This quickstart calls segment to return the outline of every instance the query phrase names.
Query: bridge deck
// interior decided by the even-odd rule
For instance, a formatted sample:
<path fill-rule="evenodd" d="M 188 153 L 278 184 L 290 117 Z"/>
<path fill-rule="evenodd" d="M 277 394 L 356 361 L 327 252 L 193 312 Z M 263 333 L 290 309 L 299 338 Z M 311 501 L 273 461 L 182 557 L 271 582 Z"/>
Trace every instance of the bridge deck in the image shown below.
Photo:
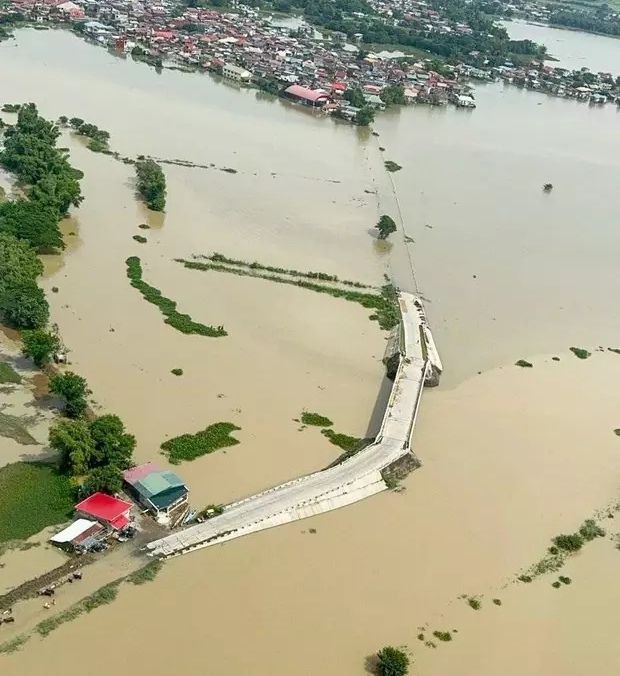
<path fill-rule="evenodd" d="M 428 365 L 420 327 L 425 325 L 424 312 L 420 303 L 413 294 L 399 293 L 404 337 L 404 353 L 397 371 L 389 401 L 379 433 L 374 443 L 339 465 L 298 478 L 228 505 L 222 514 L 202 523 L 191 526 L 148 544 L 151 555 L 166 557 L 181 554 L 260 530 L 324 512 L 355 502 L 385 489 L 386 485 L 380 471 L 407 453 Z"/>

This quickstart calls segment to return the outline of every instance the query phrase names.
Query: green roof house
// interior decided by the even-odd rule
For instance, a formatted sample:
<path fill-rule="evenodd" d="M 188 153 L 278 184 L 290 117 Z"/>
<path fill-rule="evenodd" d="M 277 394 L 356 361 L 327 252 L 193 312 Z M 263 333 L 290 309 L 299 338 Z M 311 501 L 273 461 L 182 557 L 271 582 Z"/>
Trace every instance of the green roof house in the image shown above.
<path fill-rule="evenodd" d="M 151 463 L 146 463 L 126 470 L 123 474 L 124 480 L 134 498 L 155 515 L 158 521 L 169 523 L 172 513 L 176 514 L 187 509 L 189 490 L 182 480 L 173 471 L 161 471 Z"/>

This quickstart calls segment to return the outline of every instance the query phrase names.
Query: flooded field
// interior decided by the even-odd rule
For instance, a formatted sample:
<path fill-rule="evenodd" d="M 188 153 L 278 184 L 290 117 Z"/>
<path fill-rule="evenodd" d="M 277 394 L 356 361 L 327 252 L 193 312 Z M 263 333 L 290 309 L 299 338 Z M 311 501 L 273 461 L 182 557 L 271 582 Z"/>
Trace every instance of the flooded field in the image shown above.
<path fill-rule="evenodd" d="M 75 370 L 87 378 L 101 411 L 118 413 L 138 439 L 137 458 L 166 465 L 158 446 L 167 438 L 226 420 L 239 425 L 239 445 L 175 468 L 188 481 L 195 506 L 230 500 L 329 463 L 339 451 L 318 433 L 293 421 L 305 407 L 331 417 L 338 431 L 365 437 L 382 384 L 385 336 L 359 305 L 266 281 L 186 270 L 171 259 L 216 251 L 232 256 L 381 284 L 384 271 L 406 288 L 414 285 L 401 229 L 391 247 L 379 248 L 369 232 L 381 212 L 395 209 L 398 197 L 420 290 L 429 298 L 428 311 L 446 370 L 443 387 L 425 393 L 414 444 L 424 466 L 405 481 L 405 492 L 379 495 L 356 506 L 167 562 L 157 581 L 142 587 L 123 587 L 118 600 L 1 659 L 3 673 L 82 673 L 85 660 L 94 676 L 130 670 L 146 674 L 247 674 L 353 676 L 364 673 L 364 658 L 385 643 L 408 644 L 422 676 L 494 674 L 508 662 L 514 674 L 576 676 L 595 664 L 600 674 L 615 674 L 620 666 L 610 633 L 620 626 L 607 601 L 620 554 L 609 540 L 593 542 L 565 565 L 574 585 L 555 591 L 545 577 L 529 585 L 505 584 L 543 555 L 553 536 L 576 528 L 595 511 L 616 501 L 620 479 L 619 403 L 620 356 L 605 350 L 582 362 L 568 352 L 569 345 L 620 347 L 619 280 L 616 270 L 618 138 L 613 113 L 495 86 L 479 88 L 475 112 L 413 108 L 383 115 L 377 123 L 380 138 L 202 76 L 165 71 L 160 76 L 142 64 L 126 63 L 65 33 L 20 31 L 16 41 L 0 44 L 0 90 L 5 101 L 36 100 L 43 116 L 76 115 L 111 132 L 111 147 L 125 155 L 147 154 L 237 169 L 237 174 L 165 165 L 169 201 L 164 217 L 151 215 L 134 199 L 132 168 L 87 150 L 79 139 L 65 135 L 74 165 L 84 170 L 84 202 L 65 225 L 68 247 L 63 256 L 46 259 L 49 300 Z M 224 326 L 230 335 L 215 339 L 177 333 L 128 283 L 124 262 L 128 255 L 141 256 L 145 278 L 199 322 Z M 416 638 L 420 628 L 457 631 L 452 642 L 428 649 Z M 105 660 L 90 661 L 93 637 L 116 636 Z M 404 165 L 392 184 L 382 167 L 383 157 Z M 474 612 L 457 596 L 484 594 L 483 609 Z M 111 563 L 87 584 L 109 581 Z M 519 369 L 511 365 L 520 357 L 533 361 L 534 369 Z M 37 619 L 43 611 L 32 602 L 26 615 Z M 549 196 L 540 187 L 549 180 L 556 186 Z M 148 237 L 144 246 L 130 239 L 137 233 Z M 136 630 L 118 632 L 119 621 Z"/>

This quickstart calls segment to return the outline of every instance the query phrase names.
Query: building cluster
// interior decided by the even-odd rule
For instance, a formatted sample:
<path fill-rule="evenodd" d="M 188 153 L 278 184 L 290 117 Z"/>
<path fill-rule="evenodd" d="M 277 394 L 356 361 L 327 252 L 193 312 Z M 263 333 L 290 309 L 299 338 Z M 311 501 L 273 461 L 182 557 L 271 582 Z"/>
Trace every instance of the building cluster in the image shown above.
<path fill-rule="evenodd" d="M 376 54 L 361 51 L 355 35 L 352 44 L 344 34 L 335 33 L 325 36 L 303 21 L 275 22 L 242 4 L 236 5 L 234 13 L 212 9 L 182 7 L 169 0 L 156 0 L 149 3 L 132 0 L 12 0 L 1 12 L 16 8 L 33 21 L 45 23 L 69 23 L 81 34 L 109 48 L 141 58 L 156 66 L 175 65 L 215 72 L 231 81 L 256 87 L 346 119 L 354 120 L 361 107 L 384 109 L 386 100 L 385 89 L 402 88 L 401 103 L 445 104 L 449 102 L 464 108 L 475 108 L 471 79 L 501 80 L 555 95 L 598 103 L 618 100 L 618 91 L 610 74 L 574 73 L 540 63 L 521 66 L 507 63 L 500 67 L 474 67 L 463 63 L 452 67 L 428 59 L 394 58 L 402 55 L 383 52 Z M 469 33 L 470 26 L 449 20 L 420 0 L 370 0 L 376 12 L 388 16 L 395 14 L 418 23 L 427 31 Z M 363 101 L 357 95 L 355 106 L 350 103 L 349 90 L 361 90 Z"/>
<path fill-rule="evenodd" d="M 50 539 L 55 545 L 67 550 L 81 552 L 98 552 L 106 550 L 112 541 L 126 541 L 134 537 L 141 528 L 141 522 L 144 517 L 152 518 L 160 525 L 171 528 L 184 522 L 194 516 L 190 511 L 188 498 L 189 490 L 182 480 L 172 471 L 161 471 L 151 463 L 146 463 L 123 471 L 123 493 L 115 496 L 102 492 L 94 493 L 75 505 L 75 518 L 72 523 Z"/>
<path fill-rule="evenodd" d="M 379 94 L 387 87 L 402 86 L 405 102 L 441 105 L 451 101 L 457 105 L 470 107 L 474 105 L 471 89 L 455 70 L 448 76 L 433 71 L 431 60 L 393 59 L 392 55 L 360 53 L 358 44 L 347 43 L 345 35 L 333 33 L 327 38 L 301 20 L 295 28 L 279 26 L 250 7 L 239 5 L 234 13 L 201 8 L 186 8 L 181 12 L 173 2 L 143 3 L 130 0 L 79 0 L 64 2 L 56 0 L 11 0 L 11 4 L 36 22 L 69 22 L 87 37 L 113 49 L 147 58 L 154 63 L 177 64 L 216 72 L 231 80 L 253 85 L 315 107 L 321 107 L 326 112 L 351 116 L 356 112 L 344 97 L 346 90 L 359 89 L 364 93 L 365 105 L 379 109 L 385 106 Z"/>

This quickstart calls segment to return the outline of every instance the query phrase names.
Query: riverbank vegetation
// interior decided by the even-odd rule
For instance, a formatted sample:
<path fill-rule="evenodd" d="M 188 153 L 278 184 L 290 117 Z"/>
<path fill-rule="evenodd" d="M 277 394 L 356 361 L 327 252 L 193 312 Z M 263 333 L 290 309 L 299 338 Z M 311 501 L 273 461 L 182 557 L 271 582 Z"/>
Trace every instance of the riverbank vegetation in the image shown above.
<path fill-rule="evenodd" d="M 140 258 L 133 256 L 126 259 L 127 275 L 133 287 L 139 290 L 145 300 L 157 306 L 165 317 L 165 323 L 185 334 L 195 334 L 210 337 L 220 337 L 228 335 L 222 326 L 215 327 L 206 325 L 193 321 L 189 315 L 180 313 L 176 310 L 177 303 L 163 295 L 160 290 L 146 283 L 142 278 L 143 273 Z"/>
<path fill-rule="evenodd" d="M 79 182 L 83 174 L 69 164 L 67 151 L 55 147 L 61 130 L 53 123 L 40 117 L 34 103 L 20 105 L 17 123 L 4 131 L 4 148 L 0 155 L 0 165 L 16 176 L 24 188 L 27 199 L 3 202 L 0 206 L 0 229 L 26 241 L 38 251 L 64 247 L 58 225 L 60 219 L 65 216 L 70 206 L 78 206 L 82 199 Z"/>
<path fill-rule="evenodd" d="M 68 477 L 49 464 L 19 462 L 0 468 L 0 538 L 0 543 L 15 540 L 28 538 L 44 528 L 66 521 L 72 514 L 74 502 L 74 489 Z"/>
<path fill-rule="evenodd" d="M 137 181 L 137 190 L 150 209 L 157 211 L 164 211 L 166 202 L 166 184 L 165 177 L 160 165 L 151 159 L 139 159 L 135 165 Z"/>
<path fill-rule="evenodd" d="M 63 399 L 64 403 L 64 413 L 70 418 L 78 418 L 82 416 L 87 409 L 88 403 L 86 397 L 89 392 L 85 379 L 77 374 L 70 371 L 60 374 L 56 374 L 51 377 L 49 381 L 49 390 Z"/>
<path fill-rule="evenodd" d="M 24 355 L 32 360 L 37 367 L 43 368 L 50 363 L 54 355 L 60 348 L 60 338 L 55 334 L 42 329 L 34 329 L 36 330 L 22 331 L 23 351 Z"/>
<path fill-rule="evenodd" d="M 382 287 L 380 293 L 360 292 L 308 281 L 304 279 L 295 279 L 287 278 L 286 274 L 268 274 L 260 272 L 260 268 L 249 269 L 216 262 L 209 259 L 203 261 L 180 259 L 174 259 L 189 269 L 205 271 L 214 271 L 252 277 L 296 286 L 319 293 L 323 293 L 339 298 L 358 303 L 364 307 L 375 311 L 368 317 L 372 320 L 377 321 L 382 329 L 388 330 L 399 324 L 400 318 L 400 311 L 398 303 L 396 290 L 391 284 L 387 284 Z"/>
<path fill-rule="evenodd" d="M 241 442 L 229 435 L 234 431 L 242 429 L 229 422 L 218 422 L 195 434 L 185 434 L 171 439 L 161 444 L 161 448 L 168 457 L 169 463 L 178 464 L 183 461 L 193 460 L 203 455 L 212 453 L 222 448 L 236 445 Z"/>
<path fill-rule="evenodd" d="M 136 585 L 141 585 L 154 580 L 157 576 L 163 567 L 163 562 L 159 559 L 154 559 L 144 566 L 133 573 L 132 573 L 125 578 L 127 582 Z"/>

